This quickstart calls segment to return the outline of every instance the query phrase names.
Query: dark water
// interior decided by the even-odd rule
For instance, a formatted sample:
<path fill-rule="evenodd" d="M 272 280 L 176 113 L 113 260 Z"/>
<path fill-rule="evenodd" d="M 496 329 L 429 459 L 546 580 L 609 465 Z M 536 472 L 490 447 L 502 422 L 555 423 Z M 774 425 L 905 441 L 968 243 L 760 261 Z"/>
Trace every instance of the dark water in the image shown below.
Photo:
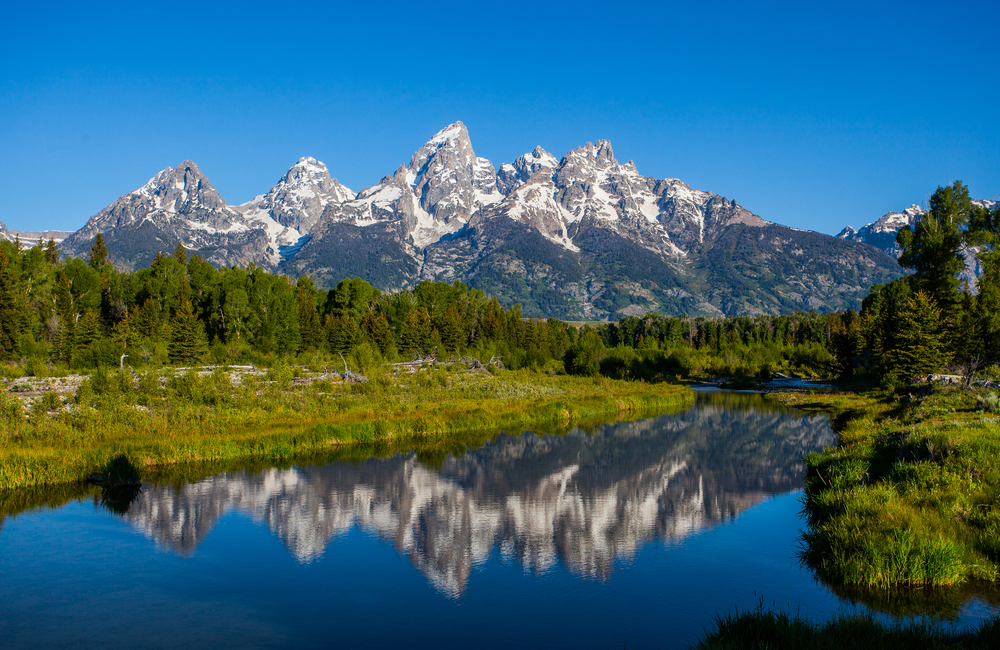
<path fill-rule="evenodd" d="M 760 602 L 826 618 L 846 605 L 797 563 L 803 454 L 835 442 L 825 418 L 802 416 L 775 408 L 756 395 L 711 393 L 685 413 L 555 436 L 504 435 L 459 455 L 408 454 L 359 462 L 227 473 L 176 486 L 147 484 L 132 505 L 102 506 L 97 492 L 48 499 L 57 506 L 29 509 L 0 521 L 0 647 L 250 648 L 259 647 L 465 647 L 674 648 L 695 642 L 717 614 L 753 608 Z M 961 621 L 976 620 L 990 609 L 974 600 L 962 609 Z"/>

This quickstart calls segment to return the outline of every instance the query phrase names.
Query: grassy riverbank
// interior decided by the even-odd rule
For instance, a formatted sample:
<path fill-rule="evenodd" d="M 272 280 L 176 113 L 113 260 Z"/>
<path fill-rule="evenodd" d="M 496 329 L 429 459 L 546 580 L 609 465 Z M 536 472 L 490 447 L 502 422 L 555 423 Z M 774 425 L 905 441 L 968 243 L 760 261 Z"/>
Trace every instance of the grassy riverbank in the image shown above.
<path fill-rule="evenodd" d="M 947 386 L 921 386 L 895 392 L 874 392 L 857 395 L 780 395 L 781 401 L 799 408 L 831 410 L 841 438 L 837 447 L 807 457 L 806 492 L 810 529 L 805 535 L 803 557 L 823 579 L 835 585 L 852 585 L 866 589 L 885 590 L 901 586 L 941 586 L 977 582 L 995 583 L 1000 577 L 1000 417 L 988 396 Z"/>
<path fill-rule="evenodd" d="M 994 619 L 971 631 L 959 632 L 922 622 L 912 622 L 904 624 L 885 624 L 871 616 L 858 614 L 839 615 L 822 624 L 815 623 L 804 617 L 780 612 L 766 612 L 759 610 L 720 617 L 714 626 L 694 648 L 698 650 L 862 650 L 974 650 L 1000 647 L 1000 620 Z"/>
<path fill-rule="evenodd" d="M 129 371 L 96 373 L 65 398 L 50 390 L 33 399 L 27 409 L 12 393 L 0 393 L 0 489 L 79 481 L 116 454 L 124 453 L 135 463 L 150 469 L 179 464 L 238 461 L 275 462 L 330 453 L 332 449 L 386 443 L 400 449 L 471 431 L 565 431 L 573 426 L 623 418 L 637 418 L 682 409 L 694 400 L 689 389 L 672 385 L 550 375 L 528 371 L 468 372 L 432 366 L 410 373 L 385 373 L 366 383 L 353 384 L 302 375 L 288 368 L 238 376 L 221 368 L 210 372 L 147 371 L 134 377 Z"/>

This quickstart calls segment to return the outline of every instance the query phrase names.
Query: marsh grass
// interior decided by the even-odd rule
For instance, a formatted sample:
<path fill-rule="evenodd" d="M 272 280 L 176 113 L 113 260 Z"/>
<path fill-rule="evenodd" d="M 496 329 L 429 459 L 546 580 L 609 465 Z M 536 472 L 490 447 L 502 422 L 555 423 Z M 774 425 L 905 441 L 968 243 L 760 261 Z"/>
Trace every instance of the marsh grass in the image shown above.
<path fill-rule="evenodd" d="M 0 489 L 79 481 L 120 453 L 125 455 L 146 472 L 155 467 L 183 464 L 242 462 L 277 463 L 323 455 L 342 447 L 380 446 L 397 450 L 407 445 L 422 446 L 467 432 L 568 431 L 570 427 L 617 419 L 631 419 L 679 410 L 694 401 L 689 389 L 672 385 L 550 375 L 526 371 L 504 371 L 497 375 L 460 373 L 432 366 L 413 375 L 372 374 L 377 378 L 366 384 L 346 384 L 326 380 L 296 385 L 293 370 L 278 368 L 262 376 L 246 375 L 236 380 L 223 370 L 209 373 L 148 370 L 134 378 L 129 371 L 99 370 L 79 386 L 71 404 L 54 413 L 40 412 L 28 420 L 16 398 L 0 393 Z"/>
<path fill-rule="evenodd" d="M 782 401 L 800 408 L 841 408 L 843 415 L 833 418 L 840 435 L 838 446 L 807 457 L 805 510 L 811 527 L 803 536 L 802 558 L 828 582 L 885 591 L 901 586 L 947 586 L 973 582 L 997 582 L 1000 577 L 1000 425 L 983 416 L 975 394 L 954 387 L 926 386 L 893 393 L 884 392 L 855 396 L 781 396 Z"/>
<path fill-rule="evenodd" d="M 815 623 L 802 615 L 760 610 L 726 615 L 716 618 L 714 626 L 694 648 L 701 650 L 940 650 L 960 649 L 968 650 L 1000 647 L 1000 623 L 996 618 L 986 622 L 974 630 L 957 631 L 941 624 L 921 620 L 904 623 L 885 623 L 870 614 L 841 614 L 824 623 Z"/>

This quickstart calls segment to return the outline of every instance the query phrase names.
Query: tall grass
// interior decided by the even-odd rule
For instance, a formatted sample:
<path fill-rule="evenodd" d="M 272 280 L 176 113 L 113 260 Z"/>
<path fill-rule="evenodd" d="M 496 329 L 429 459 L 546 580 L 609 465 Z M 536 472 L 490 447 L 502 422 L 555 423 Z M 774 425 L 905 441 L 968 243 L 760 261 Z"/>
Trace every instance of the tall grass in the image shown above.
<path fill-rule="evenodd" d="M 417 374 L 397 376 L 375 373 L 370 383 L 349 385 L 324 380 L 304 385 L 293 384 L 292 374 L 279 370 L 267 376 L 245 376 L 237 382 L 222 370 L 211 373 L 148 371 L 134 378 L 127 372 L 99 370 L 80 386 L 71 405 L 59 412 L 27 418 L 9 402 L 0 404 L 0 489 L 78 481 L 120 453 L 146 468 L 182 463 L 245 461 L 275 462 L 327 453 L 337 447 L 393 440 L 395 444 L 428 440 L 470 430 L 487 431 L 537 429 L 562 432 L 577 424 L 643 416 L 683 408 L 694 399 L 688 389 L 664 384 L 653 385 L 596 378 L 579 378 L 522 371 L 487 374 L 467 374 L 431 367 Z"/>
<path fill-rule="evenodd" d="M 806 506 L 811 528 L 803 535 L 802 558 L 828 582 L 885 591 L 899 586 L 949 586 L 973 581 L 997 583 L 1000 573 L 1000 425 L 983 416 L 972 393 L 949 387 L 925 387 L 897 393 L 873 393 L 857 398 L 846 416 L 835 418 L 841 436 L 837 447 L 807 457 Z M 789 397 L 791 403 L 822 402 L 823 396 Z"/>
<path fill-rule="evenodd" d="M 1000 619 L 991 619 L 974 630 L 958 631 L 926 621 L 915 621 L 900 624 L 884 623 L 871 615 L 855 613 L 838 615 L 824 623 L 815 623 L 800 614 L 759 610 L 725 615 L 716 619 L 714 629 L 707 631 L 703 639 L 692 647 L 701 650 L 959 650 L 983 649 L 1000 647 Z"/>

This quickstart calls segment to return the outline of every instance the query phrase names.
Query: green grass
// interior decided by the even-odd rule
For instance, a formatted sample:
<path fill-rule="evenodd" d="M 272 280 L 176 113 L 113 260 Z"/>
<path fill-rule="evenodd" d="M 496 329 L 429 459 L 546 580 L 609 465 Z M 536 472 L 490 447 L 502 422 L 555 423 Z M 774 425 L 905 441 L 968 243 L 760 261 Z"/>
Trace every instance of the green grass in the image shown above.
<path fill-rule="evenodd" d="M 810 527 L 804 538 L 803 559 L 828 583 L 886 591 L 904 586 L 939 587 L 975 583 L 996 583 L 1000 577 L 1000 418 L 985 409 L 975 393 L 953 387 L 921 386 L 890 393 L 875 392 L 857 396 L 843 395 L 781 396 L 782 401 L 799 408 L 836 410 L 834 422 L 841 436 L 837 447 L 807 457 L 806 506 Z"/>
<path fill-rule="evenodd" d="M 970 631 L 955 631 L 942 626 L 924 621 L 895 624 L 886 624 L 868 614 L 841 614 L 824 623 L 815 623 L 798 614 L 790 615 L 784 612 L 767 612 L 759 610 L 718 617 L 715 625 L 694 648 L 698 650 L 946 650 L 954 649 L 973 650 L 1000 647 L 1000 621 L 993 619 Z"/>
<path fill-rule="evenodd" d="M 239 462 L 275 463 L 326 455 L 346 447 L 360 453 L 427 447 L 459 437 L 464 432 L 567 431 L 574 426 L 654 415 L 682 409 L 694 401 L 690 390 L 680 386 L 549 375 L 526 371 L 472 374 L 432 367 L 412 375 L 373 374 L 371 383 L 349 385 L 323 380 L 301 385 L 293 383 L 293 373 L 284 368 L 237 384 L 223 371 L 207 374 L 148 371 L 134 380 L 125 372 L 96 373 L 60 411 L 50 412 L 47 407 L 24 411 L 12 396 L 0 392 L 0 489 L 79 481 L 121 453 L 148 475 L 150 469 L 174 465 Z"/>

